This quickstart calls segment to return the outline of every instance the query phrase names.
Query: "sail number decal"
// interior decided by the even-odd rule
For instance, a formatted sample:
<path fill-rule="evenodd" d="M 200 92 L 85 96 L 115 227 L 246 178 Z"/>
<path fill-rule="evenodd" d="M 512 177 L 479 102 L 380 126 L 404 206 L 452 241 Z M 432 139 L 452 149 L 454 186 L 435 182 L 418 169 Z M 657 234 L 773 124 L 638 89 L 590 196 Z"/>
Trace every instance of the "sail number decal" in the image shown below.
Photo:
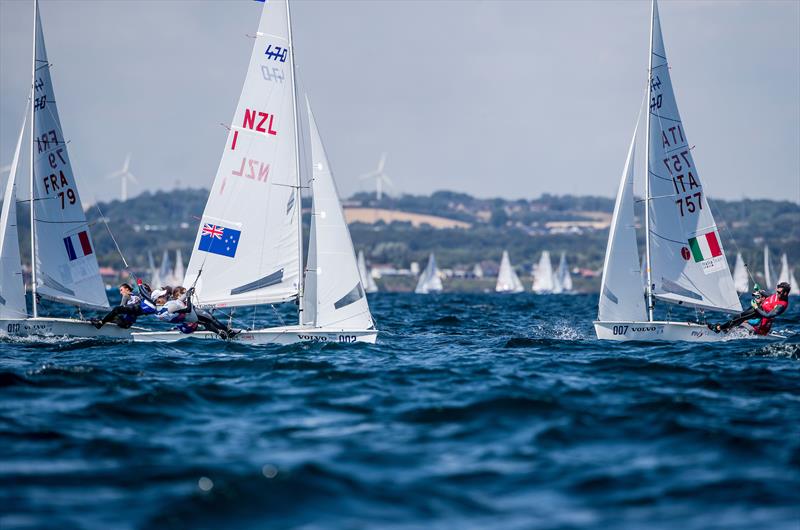
<path fill-rule="evenodd" d="M 42 110 L 46 107 L 47 95 L 45 94 L 39 97 L 34 97 L 33 102 L 33 108 L 34 112 Z M 44 90 L 44 82 L 39 78 L 37 78 L 34 84 L 35 91 L 38 92 Z"/>
<path fill-rule="evenodd" d="M 245 111 L 242 126 L 243 128 L 252 130 L 270 135 L 278 135 L 277 131 L 273 129 L 275 115 L 259 111 L 253 109 L 245 108 Z M 235 150 L 237 143 L 239 130 L 234 130 L 232 137 L 231 150 Z"/>
<path fill-rule="evenodd" d="M 661 108 L 662 102 L 662 95 L 658 94 L 657 96 L 652 96 L 650 99 L 650 105 L 649 107 L 651 112 L 657 109 Z M 651 78 L 651 93 L 656 90 L 660 90 L 661 85 L 660 78 L 657 76 Z"/>
<path fill-rule="evenodd" d="M 268 58 L 272 60 L 276 60 L 282 63 L 285 63 L 288 53 L 288 49 L 280 46 L 274 46 L 270 43 L 265 50 L 265 54 Z"/>
<path fill-rule="evenodd" d="M 262 65 L 261 70 L 264 80 L 268 81 L 281 83 L 284 81 L 284 77 L 283 70 L 278 67 L 270 67 L 266 65 Z"/>
<path fill-rule="evenodd" d="M 63 170 L 59 170 L 41 178 L 45 195 L 49 195 L 55 193 L 60 200 L 60 205 L 62 210 L 68 206 L 75 204 L 77 200 L 77 195 L 71 187 L 70 183 Z M 56 130 L 51 130 L 36 138 L 37 153 L 40 153 L 52 150 L 48 155 L 47 161 L 49 166 L 54 170 L 67 164 L 64 147 L 56 147 L 64 142 L 59 140 Z"/>

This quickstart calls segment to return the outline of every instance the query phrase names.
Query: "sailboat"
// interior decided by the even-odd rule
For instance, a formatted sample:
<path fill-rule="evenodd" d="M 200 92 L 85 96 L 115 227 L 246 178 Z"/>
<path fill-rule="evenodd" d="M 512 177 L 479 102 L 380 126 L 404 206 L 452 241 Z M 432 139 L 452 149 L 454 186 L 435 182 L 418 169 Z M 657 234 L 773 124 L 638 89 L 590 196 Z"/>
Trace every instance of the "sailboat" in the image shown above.
<path fill-rule="evenodd" d="M 524 292 L 524 287 L 518 276 L 514 270 L 511 264 L 508 252 L 504 250 L 502 255 L 501 262 L 496 285 L 496 292 L 503 293 L 517 293 Z"/>
<path fill-rule="evenodd" d="M 415 293 L 420 294 L 427 294 L 437 292 L 441 292 L 443 289 L 440 272 L 436 264 L 435 258 L 432 252 L 425 268 L 421 274 L 415 289 Z"/>
<path fill-rule="evenodd" d="M 533 276 L 532 291 L 537 294 L 550 294 L 558 289 L 554 282 L 555 278 L 552 267 L 549 251 L 545 250 L 542 253 L 538 264 L 534 267 Z"/>
<path fill-rule="evenodd" d="M 766 244 L 764 247 L 764 271 L 765 287 L 769 289 L 773 287 L 778 282 L 773 282 L 777 277 L 772 266 L 769 248 Z"/>
<path fill-rule="evenodd" d="M 787 253 L 783 253 L 781 257 L 781 270 L 778 278 L 778 282 L 785 282 L 790 284 L 790 296 L 796 296 L 800 295 L 797 290 L 798 286 L 793 270 L 789 268 Z"/>
<path fill-rule="evenodd" d="M 654 320 L 654 300 L 710 311 L 737 313 L 742 309 L 727 262 L 723 246 L 700 179 L 679 113 L 673 90 L 661 30 L 657 4 L 652 0 L 649 70 L 647 87 L 645 177 L 645 241 L 647 280 L 642 286 L 635 229 L 633 204 L 634 156 L 638 118 L 618 189 L 605 258 L 597 320 L 593 323 L 598 338 L 613 340 L 715 341 L 724 338 L 725 334 L 715 334 L 703 323 Z"/>
<path fill-rule="evenodd" d="M 558 267 L 555 273 L 557 282 L 561 289 L 561 292 L 568 293 L 572 292 L 573 288 L 573 284 L 571 276 L 564 252 L 562 251 Z"/>
<path fill-rule="evenodd" d="M 242 331 L 232 341 L 252 344 L 288 344 L 300 342 L 376 342 L 377 334 L 360 278 L 354 250 L 323 144 L 309 104 L 307 108 L 311 149 L 311 182 L 312 206 L 308 258 L 305 274 L 301 274 L 303 259 L 301 208 L 300 142 L 294 71 L 294 54 L 288 1 L 264 2 L 246 78 L 213 185 L 197 233 L 183 285 L 196 287 L 196 305 L 215 308 L 232 308 L 290 302 L 298 304 L 298 325 Z M 134 334 L 134 340 L 145 342 L 175 341 L 190 338 L 218 340 L 215 334 L 203 330 L 189 335 L 173 331 Z"/>
<path fill-rule="evenodd" d="M 749 277 L 746 265 L 740 252 L 737 252 L 736 262 L 734 267 L 733 280 L 737 293 L 745 293 L 749 291 Z"/>
<path fill-rule="evenodd" d="M 367 267 L 364 253 L 362 249 L 358 254 L 357 262 L 362 284 L 364 286 L 366 293 L 374 293 L 379 291 L 378 287 L 374 279 L 370 273 Z"/>
<path fill-rule="evenodd" d="M 99 269 L 89 226 L 82 206 L 56 104 L 39 12 L 38 1 L 34 0 L 34 44 L 29 115 L 22 126 L 7 184 L 0 227 L 2 271 L 0 275 L 0 333 L 12 336 L 60 336 L 129 339 L 132 331 L 110 324 L 98 330 L 89 321 L 70 318 L 39 317 L 39 297 L 82 309 L 109 310 L 109 304 Z M 26 124 L 30 131 L 30 198 L 32 290 L 32 317 L 28 317 L 24 294 L 16 217 L 16 181 Z"/>

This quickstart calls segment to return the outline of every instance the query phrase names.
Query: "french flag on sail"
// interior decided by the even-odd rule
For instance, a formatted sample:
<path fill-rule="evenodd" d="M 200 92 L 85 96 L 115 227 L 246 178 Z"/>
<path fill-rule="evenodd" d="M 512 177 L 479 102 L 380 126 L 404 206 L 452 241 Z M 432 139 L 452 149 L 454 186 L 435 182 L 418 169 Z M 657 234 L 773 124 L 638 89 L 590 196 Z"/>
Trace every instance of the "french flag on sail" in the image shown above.
<path fill-rule="evenodd" d="M 88 233 L 86 231 L 82 231 L 76 234 L 66 237 L 63 240 L 70 262 L 79 258 L 87 256 L 93 253 L 92 245 L 91 244 Z"/>

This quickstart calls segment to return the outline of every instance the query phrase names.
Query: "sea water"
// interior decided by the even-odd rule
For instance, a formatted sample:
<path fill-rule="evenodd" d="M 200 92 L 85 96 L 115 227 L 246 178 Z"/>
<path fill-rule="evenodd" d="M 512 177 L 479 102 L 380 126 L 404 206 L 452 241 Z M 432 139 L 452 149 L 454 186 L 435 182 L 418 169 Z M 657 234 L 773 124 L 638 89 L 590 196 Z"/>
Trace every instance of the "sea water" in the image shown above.
<path fill-rule="evenodd" d="M 797 341 L 735 340 L 712 344 L 603 343 L 595 339 L 591 322 L 596 312 L 597 296 L 377 294 L 369 298 L 381 334 L 377 345 L 300 345 L 289 347 L 250 347 L 228 343 L 124 344 L 81 340 L 3 341 L 0 348 L 0 528 L 467 528 L 798 529 L 800 518 L 800 345 Z M 292 308 L 241 310 L 235 317 L 241 325 L 276 324 L 292 320 Z M 775 328 L 799 330 L 800 314 L 797 301 Z"/>

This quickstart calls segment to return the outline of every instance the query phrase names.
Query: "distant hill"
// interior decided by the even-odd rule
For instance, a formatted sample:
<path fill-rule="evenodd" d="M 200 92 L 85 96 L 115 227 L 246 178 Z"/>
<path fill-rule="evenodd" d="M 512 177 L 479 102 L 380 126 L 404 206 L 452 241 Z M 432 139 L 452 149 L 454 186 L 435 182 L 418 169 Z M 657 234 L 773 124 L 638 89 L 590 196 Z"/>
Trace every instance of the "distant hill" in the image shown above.
<path fill-rule="evenodd" d="M 423 263 L 430 252 L 435 252 L 441 267 L 470 271 L 476 263 L 483 263 L 489 271 L 498 263 L 503 249 L 509 249 L 514 265 L 525 274 L 545 248 L 555 256 L 565 251 L 571 267 L 599 271 L 602 266 L 613 200 L 605 197 L 553 196 L 548 194 L 532 200 L 479 199 L 463 193 L 440 191 L 429 196 L 405 195 L 398 197 L 385 196 L 379 203 L 372 194 L 359 193 L 343 202 L 351 210 L 351 232 L 356 249 L 363 249 L 371 263 L 407 269 L 412 261 Z M 135 269 L 145 270 L 149 249 L 158 260 L 164 250 L 181 249 L 187 261 L 209 191 L 201 189 L 184 189 L 168 192 L 144 193 L 125 202 L 115 201 L 99 204 L 88 211 L 97 253 L 102 265 L 121 268 L 121 261 L 100 215 L 101 211 L 128 261 Z M 756 271 L 761 269 L 761 248 L 766 241 L 776 255 L 786 251 L 791 262 L 800 266 L 800 206 L 786 201 L 751 200 L 735 201 L 712 200 L 712 205 L 727 252 L 735 254 L 738 248 Z M 19 212 L 23 256 L 29 255 L 26 206 L 21 202 Z M 379 211 L 383 213 L 378 217 L 364 216 Z M 310 207 L 310 200 L 304 200 L 304 207 Z"/>

